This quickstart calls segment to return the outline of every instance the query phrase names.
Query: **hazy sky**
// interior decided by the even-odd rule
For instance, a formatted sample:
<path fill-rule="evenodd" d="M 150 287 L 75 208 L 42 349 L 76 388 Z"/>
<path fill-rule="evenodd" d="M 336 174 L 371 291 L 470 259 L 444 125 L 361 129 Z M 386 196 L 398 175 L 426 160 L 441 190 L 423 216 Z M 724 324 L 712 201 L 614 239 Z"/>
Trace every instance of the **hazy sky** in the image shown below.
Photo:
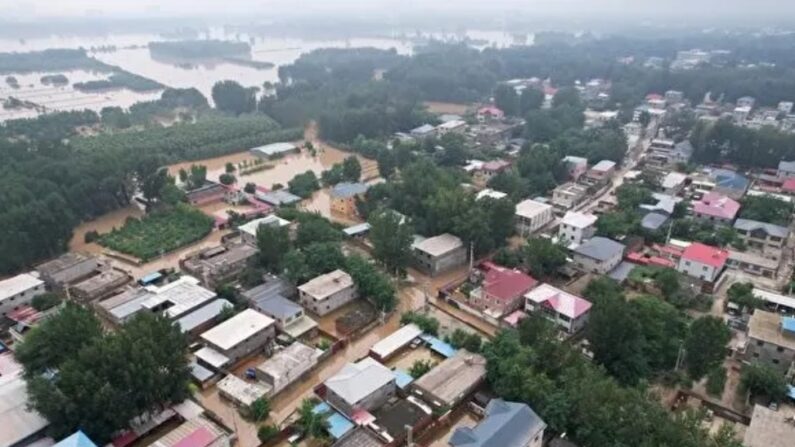
<path fill-rule="evenodd" d="M 532 14 L 545 15 L 550 14 L 580 16 L 584 14 L 596 14 L 604 16 L 617 16 L 629 14 L 639 14 L 652 17 L 656 14 L 663 14 L 668 17 L 680 15 L 683 20 L 692 19 L 694 15 L 709 17 L 723 14 L 727 15 L 757 17 L 761 15 L 782 16 L 795 16 L 795 1 L 789 0 L 435 0 L 182 0 L 0 0 L 0 10 L 5 18 L 109 16 L 114 17 L 168 16 L 232 16 L 265 17 L 278 15 L 335 12 L 351 13 L 361 15 L 378 13 L 382 15 L 447 11 L 456 12 L 482 10 L 495 12 L 517 10 Z"/>

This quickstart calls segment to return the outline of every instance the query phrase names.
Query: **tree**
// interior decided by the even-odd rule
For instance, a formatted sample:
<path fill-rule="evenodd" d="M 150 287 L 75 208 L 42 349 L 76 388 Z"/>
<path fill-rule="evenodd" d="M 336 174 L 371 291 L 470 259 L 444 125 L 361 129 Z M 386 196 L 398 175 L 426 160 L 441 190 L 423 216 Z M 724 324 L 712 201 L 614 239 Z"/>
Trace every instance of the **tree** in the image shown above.
<path fill-rule="evenodd" d="M 225 172 L 230 174 L 235 172 L 236 170 L 235 164 L 231 162 L 227 162 L 225 166 Z"/>
<path fill-rule="evenodd" d="M 659 288 L 665 298 L 671 298 L 680 292 L 681 286 L 679 281 L 680 275 L 673 269 L 667 268 L 661 270 L 655 274 L 654 279 L 655 286 Z"/>
<path fill-rule="evenodd" d="M 17 345 L 15 356 L 29 375 L 38 375 L 50 367 L 56 367 L 63 364 L 67 360 L 76 356 L 83 348 L 102 336 L 102 328 L 100 323 L 93 313 L 71 302 L 67 302 L 62 310 L 30 331 L 22 342 Z"/>
<path fill-rule="evenodd" d="M 300 432 L 306 436 L 314 439 L 325 440 L 329 438 L 328 430 L 330 426 L 326 418 L 326 414 L 314 411 L 315 403 L 309 399 L 304 399 L 301 404 L 298 410 L 298 418 L 295 423 Z"/>
<path fill-rule="evenodd" d="M 743 198 L 740 217 L 772 224 L 788 226 L 793 209 L 792 204 L 770 195 L 764 195 L 762 196 L 750 196 Z"/>
<path fill-rule="evenodd" d="M 405 273 L 413 258 L 411 246 L 413 239 L 413 230 L 409 224 L 403 222 L 404 218 L 391 210 L 383 210 L 372 214 L 368 220 L 371 226 L 369 237 L 373 247 L 373 257 L 391 274 L 402 277 Z"/>
<path fill-rule="evenodd" d="M 710 371 L 707 376 L 706 391 L 711 395 L 720 398 L 723 393 L 727 379 L 726 372 L 726 368 L 721 366 Z"/>
<path fill-rule="evenodd" d="M 378 311 L 386 313 L 390 312 L 396 308 L 396 291 L 394 286 L 390 281 L 388 277 L 379 271 L 369 262 L 363 257 L 356 255 L 351 255 L 345 261 L 345 269 L 351 276 L 360 294 L 365 297 L 370 299 Z"/>
<path fill-rule="evenodd" d="M 55 293 L 47 292 L 39 295 L 34 296 L 31 302 L 31 306 L 38 311 L 41 312 L 45 311 L 59 305 L 62 301 L 62 297 Z"/>
<path fill-rule="evenodd" d="M 351 156 L 346 158 L 343 162 L 343 175 L 346 180 L 350 182 L 359 182 L 361 175 L 361 165 L 357 157 Z"/>
<path fill-rule="evenodd" d="M 558 108 L 564 106 L 581 107 L 582 103 L 579 91 L 573 87 L 563 87 L 558 90 L 553 98 L 553 107 Z"/>
<path fill-rule="evenodd" d="M 264 444 L 271 440 L 279 433 L 279 429 L 274 425 L 270 424 L 266 424 L 259 427 L 257 432 L 257 436 L 260 442 Z"/>
<path fill-rule="evenodd" d="M 727 291 L 727 295 L 728 301 L 736 304 L 742 308 L 749 310 L 760 308 L 763 304 L 763 300 L 759 299 L 753 294 L 754 284 L 749 282 L 745 283 L 735 283 L 731 285 Z"/>
<path fill-rule="evenodd" d="M 423 332 L 434 336 L 438 335 L 439 321 L 434 317 L 411 311 L 401 314 L 401 324 L 408 324 L 412 323 L 417 325 Z"/>
<path fill-rule="evenodd" d="M 256 184 L 251 182 L 249 182 L 244 185 L 244 192 L 248 194 L 252 194 L 256 193 Z"/>
<path fill-rule="evenodd" d="M 537 110 L 541 108 L 544 102 L 545 97 L 544 93 L 540 90 L 532 88 L 525 88 L 522 92 L 519 99 L 519 112 L 520 116 L 525 116 L 532 110 Z"/>
<path fill-rule="evenodd" d="M 245 413 L 247 418 L 254 422 L 259 422 L 267 418 L 270 412 L 270 402 L 266 398 L 262 397 L 256 399 L 249 405 L 245 409 Z"/>
<path fill-rule="evenodd" d="M 189 173 L 187 175 L 187 189 L 196 189 L 204 185 L 206 181 L 207 170 L 206 166 L 202 165 L 191 165 Z"/>
<path fill-rule="evenodd" d="M 189 372 L 186 340 L 177 327 L 165 317 L 144 312 L 132 319 L 118 332 L 96 336 L 83 344 L 77 352 L 68 352 L 68 358 L 50 359 L 61 362 L 45 365 L 45 370 L 58 371 L 54 377 L 38 374 L 35 369 L 25 370 L 30 404 L 49 421 L 53 436 L 60 438 L 80 429 L 99 442 L 106 443 L 114 432 L 127 427 L 131 418 L 183 401 L 188 395 Z M 70 317 L 62 317 L 63 312 L 44 322 L 33 331 L 49 332 L 51 328 L 69 322 Z M 73 329 L 73 337 L 87 335 Z"/>
<path fill-rule="evenodd" d="M 257 230 L 257 246 L 259 250 L 259 261 L 262 266 L 273 272 L 277 272 L 281 269 L 283 260 L 290 248 L 290 242 L 289 233 L 287 228 L 279 225 L 260 225 Z"/>
<path fill-rule="evenodd" d="M 217 109 L 236 115 L 244 113 L 249 113 L 254 111 L 256 101 L 255 97 L 256 89 L 246 88 L 234 81 L 220 81 L 215 83 L 212 89 L 212 97 Z"/>
<path fill-rule="evenodd" d="M 693 379 L 699 379 L 707 373 L 721 364 L 726 354 L 726 346 L 731 338 L 731 332 L 720 318 L 709 316 L 704 316 L 694 321 L 691 325 L 684 343 L 685 354 L 684 358 L 688 372 Z"/>
<path fill-rule="evenodd" d="M 138 185 L 144 198 L 147 200 L 147 209 L 150 209 L 153 204 L 160 199 L 162 190 L 171 180 L 166 167 L 159 167 L 159 160 L 155 158 L 148 158 L 141 161 L 137 169 L 136 177 L 138 181 Z"/>
<path fill-rule="evenodd" d="M 124 129 L 129 128 L 132 124 L 129 115 L 120 107 L 103 107 L 100 112 L 101 120 L 104 125 L 114 129 Z"/>
<path fill-rule="evenodd" d="M 545 278 L 552 276 L 556 271 L 566 263 L 566 254 L 564 249 L 560 246 L 547 239 L 541 238 L 529 238 L 522 251 L 525 267 L 531 272 L 538 277 Z"/>
<path fill-rule="evenodd" d="M 378 164 L 379 174 L 382 177 L 386 179 L 390 178 L 395 171 L 397 166 L 397 161 L 395 155 L 392 150 L 386 149 L 380 149 L 377 154 L 376 160 Z"/>
<path fill-rule="evenodd" d="M 296 285 L 301 284 L 312 277 L 309 268 L 307 264 L 306 257 L 302 251 L 298 250 L 292 250 L 285 254 L 283 261 L 284 271 L 285 276 L 292 284 Z"/>
<path fill-rule="evenodd" d="M 305 247 L 313 243 L 336 242 L 342 240 L 342 232 L 335 227 L 327 220 L 320 215 L 308 214 L 299 218 L 299 223 L 295 241 L 296 247 Z"/>
<path fill-rule="evenodd" d="M 644 353 L 646 345 L 640 324 L 633 316 L 629 307 L 624 301 L 622 297 L 611 297 L 603 299 L 592 309 L 587 330 L 587 337 L 594 355 L 594 360 L 605 367 L 608 372 L 622 383 L 629 385 L 633 385 L 648 374 L 648 361 Z"/>
<path fill-rule="evenodd" d="M 231 185 L 235 183 L 237 178 L 233 175 L 228 173 L 224 173 L 219 176 L 219 180 L 221 184 L 226 185 Z"/>
<path fill-rule="evenodd" d="M 288 182 L 288 188 L 290 192 L 302 198 L 307 198 L 311 196 L 313 192 L 320 189 L 320 185 L 314 172 L 310 170 L 298 175 L 294 176 L 293 179 Z"/>
<path fill-rule="evenodd" d="M 433 362 L 430 360 L 417 359 L 412 365 L 409 370 L 409 373 L 415 380 L 423 376 L 433 368 Z"/>
<path fill-rule="evenodd" d="M 619 207 L 624 210 L 631 211 L 637 210 L 640 204 L 649 203 L 653 200 L 652 193 L 648 188 L 642 186 L 629 184 L 624 184 L 616 189 L 616 196 Z"/>
<path fill-rule="evenodd" d="M 494 100 L 495 106 L 503 111 L 507 115 L 516 116 L 519 112 L 519 99 L 514 88 L 506 84 L 499 84 L 494 91 Z"/>
<path fill-rule="evenodd" d="M 781 402 L 786 398 L 788 391 L 787 383 L 783 375 L 769 366 L 758 363 L 753 363 L 743 367 L 741 374 L 740 382 L 742 389 L 751 394 L 757 396 L 765 396 L 777 402 Z"/>

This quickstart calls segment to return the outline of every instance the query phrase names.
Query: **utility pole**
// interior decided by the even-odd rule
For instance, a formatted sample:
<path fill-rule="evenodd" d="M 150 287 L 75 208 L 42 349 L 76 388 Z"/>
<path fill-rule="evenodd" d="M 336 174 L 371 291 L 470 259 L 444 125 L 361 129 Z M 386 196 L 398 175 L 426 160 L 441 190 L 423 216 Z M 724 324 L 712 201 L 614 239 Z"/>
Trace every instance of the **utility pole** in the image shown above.
<path fill-rule="evenodd" d="M 411 425 L 406 424 L 405 427 L 407 431 L 407 447 L 413 447 L 413 429 Z"/>
<path fill-rule="evenodd" d="M 470 257 L 469 268 L 470 272 L 473 268 L 474 260 L 474 243 L 472 240 L 470 243 Z"/>

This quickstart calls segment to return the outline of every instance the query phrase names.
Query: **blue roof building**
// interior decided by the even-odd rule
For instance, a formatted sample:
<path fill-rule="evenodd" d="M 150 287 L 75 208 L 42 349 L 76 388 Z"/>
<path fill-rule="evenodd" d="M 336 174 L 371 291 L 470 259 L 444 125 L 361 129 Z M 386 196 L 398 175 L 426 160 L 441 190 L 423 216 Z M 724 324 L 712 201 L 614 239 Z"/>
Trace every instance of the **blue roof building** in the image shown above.
<path fill-rule="evenodd" d="M 364 194 L 368 190 L 369 186 L 363 183 L 357 183 L 343 182 L 336 185 L 331 189 L 330 193 L 332 198 L 336 198 L 343 199 L 350 198 Z"/>
<path fill-rule="evenodd" d="M 541 445 L 546 424 L 528 405 L 522 403 L 508 402 L 501 399 L 492 399 L 485 409 L 485 418 L 473 428 L 465 427 L 458 427 L 449 440 L 449 445 L 453 447 L 516 447 L 537 446 Z"/>
<path fill-rule="evenodd" d="M 81 431 L 77 431 L 68 437 L 62 440 L 52 447 L 97 447 L 95 443 L 86 435 Z"/>
<path fill-rule="evenodd" d="M 711 176 L 714 180 L 715 184 L 715 190 L 723 193 L 734 199 L 738 199 L 742 197 L 748 189 L 750 182 L 747 177 L 734 171 L 726 169 L 715 169 L 711 172 Z"/>
<path fill-rule="evenodd" d="M 652 212 L 647 214 L 642 218 L 641 223 L 641 228 L 651 231 L 656 231 L 660 229 L 668 220 L 668 216 L 656 212 Z"/>

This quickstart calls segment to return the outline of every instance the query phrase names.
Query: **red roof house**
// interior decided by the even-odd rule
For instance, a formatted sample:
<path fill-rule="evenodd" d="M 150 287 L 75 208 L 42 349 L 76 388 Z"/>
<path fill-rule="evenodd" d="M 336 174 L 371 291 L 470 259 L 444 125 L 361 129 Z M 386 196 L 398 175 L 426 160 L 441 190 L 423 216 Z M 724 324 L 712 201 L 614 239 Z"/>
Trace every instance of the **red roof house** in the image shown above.
<path fill-rule="evenodd" d="M 489 262 L 484 262 L 481 267 L 485 274 L 480 288 L 470 294 L 470 304 L 485 313 L 498 317 L 512 312 L 521 308 L 523 303 L 523 295 L 538 285 L 538 281 L 525 273 L 515 269 L 511 269 Z"/>
<path fill-rule="evenodd" d="M 740 208 L 740 204 L 736 201 L 722 194 L 714 192 L 710 192 L 704 196 L 701 200 L 695 203 L 693 210 L 695 217 L 716 222 L 730 223 L 734 220 Z"/>
<path fill-rule="evenodd" d="M 503 119 L 505 115 L 503 111 L 495 106 L 486 106 L 481 108 L 477 112 L 477 116 L 480 120 L 491 119 Z"/>
<path fill-rule="evenodd" d="M 781 187 L 781 191 L 785 193 L 791 194 L 795 194 L 795 178 L 791 178 L 784 181 Z"/>
<path fill-rule="evenodd" d="M 696 242 L 689 245 L 683 252 L 677 270 L 690 276 L 696 278 L 709 282 L 714 282 L 723 270 L 729 257 L 728 251 L 701 243 Z"/>

